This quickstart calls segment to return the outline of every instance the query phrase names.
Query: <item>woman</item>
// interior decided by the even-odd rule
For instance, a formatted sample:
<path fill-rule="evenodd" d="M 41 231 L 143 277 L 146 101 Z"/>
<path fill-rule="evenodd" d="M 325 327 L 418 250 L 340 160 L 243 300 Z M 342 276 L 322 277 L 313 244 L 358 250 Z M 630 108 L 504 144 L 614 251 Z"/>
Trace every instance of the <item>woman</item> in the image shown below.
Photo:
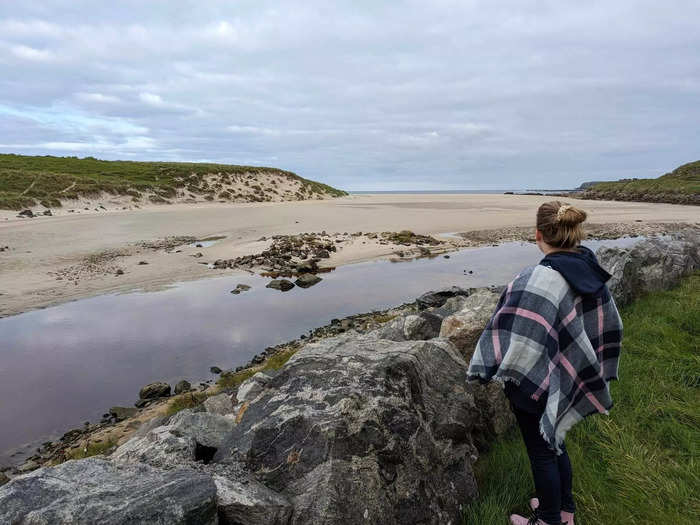
<path fill-rule="evenodd" d="M 587 213 L 570 205 L 554 201 L 541 205 L 537 212 L 536 243 L 545 256 L 538 265 L 524 269 L 507 287 L 500 299 L 497 309 L 480 338 L 469 366 L 469 378 L 483 381 L 496 380 L 503 384 L 520 429 L 529 457 L 537 495 L 530 503 L 535 514 L 529 519 L 514 514 L 509 518 L 514 525 L 551 525 L 563 523 L 573 525 L 575 508 L 572 493 L 572 470 L 564 443 L 565 433 L 588 414 L 609 412 L 612 403 L 607 382 L 616 378 L 622 333 L 622 323 L 606 283 L 610 276 L 598 263 L 592 251 L 579 245 L 584 236 L 582 225 Z"/>

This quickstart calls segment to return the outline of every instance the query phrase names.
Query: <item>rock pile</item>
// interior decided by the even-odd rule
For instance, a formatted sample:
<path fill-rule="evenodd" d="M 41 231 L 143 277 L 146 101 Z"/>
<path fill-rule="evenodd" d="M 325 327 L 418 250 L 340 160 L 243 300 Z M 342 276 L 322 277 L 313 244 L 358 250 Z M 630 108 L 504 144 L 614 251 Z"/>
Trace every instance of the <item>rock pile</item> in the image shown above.
<path fill-rule="evenodd" d="M 608 285 L 618 304 L 623 305 L 646 293 L 657 290 L 667 289 L 677 284 L 682 276 L 700 268 L 700 228 L 688 228 L 682 231 L 671 234 L 668 239 L 653 238 L 638 243 L 629 248 L 600 248 L 597 253 L 601 265 L 613 275 Z"/>
<path fill-rule="evenodd" d="M 234 259 L 218 259 L 213 264 L 214 268 L 234 268 L 247 270 L 260 269 L 267 274 L 273 277 L 282 276 L 293 276 L 305 273 L 312 273 L 318 270 L 318 263 L 323 259 L 329 258 L 331 252 L 337 251 L 336 245 L 330 236 L 324 232 L 320 234 L 309 233 L 296 235 L 276 235 L 272 237 L 272 243 L 269 248 L 258 254 L 242 256 Z"/>

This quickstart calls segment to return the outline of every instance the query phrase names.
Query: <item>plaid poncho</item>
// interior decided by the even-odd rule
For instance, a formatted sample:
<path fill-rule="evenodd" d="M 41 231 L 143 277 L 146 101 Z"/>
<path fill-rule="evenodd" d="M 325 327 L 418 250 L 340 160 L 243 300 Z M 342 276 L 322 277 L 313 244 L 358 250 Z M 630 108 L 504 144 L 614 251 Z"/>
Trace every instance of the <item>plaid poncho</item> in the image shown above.
<path fill-rule="evenodd" d="M 538 265 L 526 269 L 511 282 L 501 296 L 496 310 L 480 338 L 470 363 L 468 373 L 469 379 L 492 380 L 502 382 L 511 381 L 518 385 L 520 390 L 535 401 L 547 392 L 546 406 L 540 422 L 540 433 L 556 452 L 560 453 L 566 432 L 576 423 L 591 413 L 606 413 L 613 406 L 607 382 L 617 378 L 618 363 L 622 334 L 622 323 L 613 299 L 606 286 L 596 295 L 577 295 L 561 274 L 550 267 Z"/>

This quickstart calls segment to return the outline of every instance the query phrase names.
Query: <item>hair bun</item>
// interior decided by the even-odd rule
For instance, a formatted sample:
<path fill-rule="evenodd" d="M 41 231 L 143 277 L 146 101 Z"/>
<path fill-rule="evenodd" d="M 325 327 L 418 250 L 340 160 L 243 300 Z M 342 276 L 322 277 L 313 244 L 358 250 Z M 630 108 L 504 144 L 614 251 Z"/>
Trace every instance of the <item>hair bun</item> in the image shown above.
<path fill-rule="evenodd" d="M 556 220 L 559 224 L 566 226 L 575 226 L 585 221 L 587 217 L 586 212 L 568 204 L 566 204 L 561 206 L 557 211 Z"/>

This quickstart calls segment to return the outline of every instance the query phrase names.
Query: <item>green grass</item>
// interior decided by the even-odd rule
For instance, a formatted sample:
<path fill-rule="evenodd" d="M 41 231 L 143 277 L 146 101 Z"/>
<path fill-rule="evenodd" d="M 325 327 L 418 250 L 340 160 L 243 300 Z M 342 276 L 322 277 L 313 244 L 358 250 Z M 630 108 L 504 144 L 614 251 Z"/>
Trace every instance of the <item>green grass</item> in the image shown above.
<path fill-rule="evenodd" d="M 700 161 L 695 161 L 681 166 L 672 172 L 653 179 L 626 179 L 610 182 L 600 182 L 586 189 L 582 196 L 590 198 L 603 198 L 617 200 L 631 200 L 673 202 L 693 204 L 700 204 Z"/>
<path fill-rule="evenodd" d="M 59 207 L 61 199 L 96 196 L 103 192 L 118 195 L 131 195 L 137 202 L 143 192 L 153 192 L 152 201 L 163 202 L 176 195 L 178 189 L 185 189 L 196 195 L 214 195 L 216 183 L 212 185 L 205 180 L 205 176 L 217 174 L 226 181 L 232 177 L 253 176 L 262 173 L 273 174 L 300 182 L 303 190 L 307 195 L 325 193 L 334 196 L 347 195 L 342 191 L 318 182 L 305 179 L 291 172 L 274 168 L 201 163 L 106 161 L 88 157 L 82 159 L 74 157 L 32 156 L 0 154 L 0 208 L 17 209 L 41 203 L 48 207 Z"/>
<path fill-rule="evenodd" d="M 591 416 L 575 427 L 567 435 L 567 445 L 574 469 L 574 495 L 578 507 L 576 523 L 583 525 L 635 524 L 640 525 L 667 523 L 677 525 L 700 524 L 700 466 L 699 462 L 700 428 L 700 273 L 687 278 L 675 289 L 648 295 L 625 308 L 621 313 L 624 323 L 624 337 L 620 365 L 620 382 L 612 382 L 612 394 L 615 404 L 610 416 Z M 506 525 L 509 513 L 516 511 L 526 512 L 527 501 L 535 494 L 526 453 L 516 429 L 499 441 L 477 462 L 476 471 L 482 496 L 465 510 L 465 524 Z"/>
<path fill-rule="evenodd" d="M 81 447 L 69 453 L 67 459 L 82 459 L 102 454 L 111 448 L 116 445 L 116 441 L 110 439 L 106 441 L 98 443 L 93 442 L 89 443 L 87 447 Z"/>
<path fill-rule="evenodd" d="M 187 392 L 174 398 L 169 404 L 166 411 L 166 415 L 170 416 L 182 410 L 190 408 L 194 408 L 202 404 L 209 396 L 206 392 Z"/>
<path fill-rule="evenodd" d="M 231 389 L 235 388 L 258 372 L 263 372 L 269 370 L 278 370 L 296 353 L 297 349 L 293 348 L 276 353 L 269 358 L 259 367 L 255 367 L 243 370 L 239 372 L 231 373 L 223 373 L 217 382 L 218 386 L 224 389 Z"/>

